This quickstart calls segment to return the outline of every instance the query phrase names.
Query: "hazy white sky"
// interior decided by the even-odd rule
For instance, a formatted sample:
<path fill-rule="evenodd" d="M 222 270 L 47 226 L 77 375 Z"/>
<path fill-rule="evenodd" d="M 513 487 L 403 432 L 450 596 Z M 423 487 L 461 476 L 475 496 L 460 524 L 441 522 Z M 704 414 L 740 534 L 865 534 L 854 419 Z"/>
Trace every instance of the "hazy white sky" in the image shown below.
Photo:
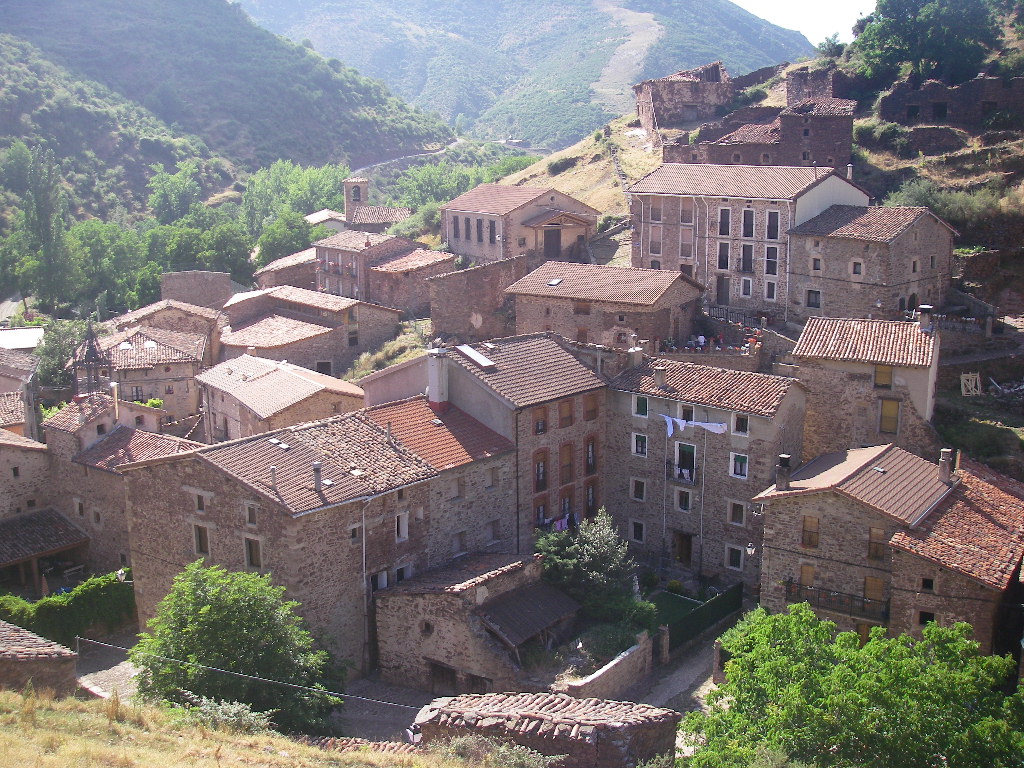
<path fill-rule="evenodd" d="M 851 29 L 856 20 L 874 10 L 875 0 L 732 0 L 733 2 L 758 16 L 786 29 L 794 29 L 800 31 L 815 45 L 831 34 L 838 33 L 841 41 L 852 41 Z"/>

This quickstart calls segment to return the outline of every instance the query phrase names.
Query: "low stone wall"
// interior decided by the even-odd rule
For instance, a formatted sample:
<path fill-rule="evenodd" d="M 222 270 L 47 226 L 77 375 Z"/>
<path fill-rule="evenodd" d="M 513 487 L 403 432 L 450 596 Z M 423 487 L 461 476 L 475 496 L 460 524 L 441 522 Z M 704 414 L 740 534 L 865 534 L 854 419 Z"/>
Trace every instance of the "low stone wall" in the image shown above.
<path fill-rule="evenodd" d="M 22 659 L 0 658 L 0 688 L 20 690 L 30 683 L 37 691 L 41 689 L 52 689 L 59 695 L 68 695 L 74 692 L 77 684 L 76 673 L 76 655 L 52 658 Z"/>
<path fill-rule="evenodd" d="M 637 635 L 637 644 L 624 651 L 603 667 L 585 678 L 554 686 L 553 690 L 565 693 L 578 699 L 590 698 L 613 699 L 645 677 L 650 673 L 653 661 L 653 642 L 647 631 Z"/>
<path fill-rule="evenodd" d="M 687 362 L 727 369 L 751 372 L 756 372 L 760 370 L 764 359 L 763 347 L 752 354 L 721 352 L 686 352 L 660 353 L 657 357 L 669 360 Z"/>

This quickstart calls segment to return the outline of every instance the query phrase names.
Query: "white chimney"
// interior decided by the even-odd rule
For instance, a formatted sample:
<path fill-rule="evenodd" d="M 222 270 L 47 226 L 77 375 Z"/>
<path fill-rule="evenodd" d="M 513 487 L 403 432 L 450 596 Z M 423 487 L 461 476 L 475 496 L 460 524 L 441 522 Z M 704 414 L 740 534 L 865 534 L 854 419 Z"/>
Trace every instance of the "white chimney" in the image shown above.
<path fill-rule="evenodd" d="M 443 348 L 434 348 L 429 350 L 427 355 L 428 397 L 428 405 L 435 413 L 442 414 L 449 408 L 448 397 L 448 367 L 447 350 Z"/>
<path fill-rule="evenodd" d="M 667 366 L 663 365 L 657 365 L 652 368 L 655 386 L 660 389 L 664 389 L 666 385 L 666 380 Z"/>
<path fill-rule="evenodd" d="M 952 449 L 944 448 L 940 452 L 940 458 L 938 468 L 939 476 L 939 480 L 947 485 L 952 482 Z"/>
<path fill-rule="evenodd" d="M 923 304 L 918 307 L 920 329 L 924 332 L 932 332 L 932 316 L 933 308 L 931 305 Z"/>
<path fill-rule="evenodd" d="M 638 367 L 642 365 L 643 361 L 643 355 L 644 351 L 642 347 L 638 346 L 633 346 L 628 351 L 630 367 Z"/>
<path fill-rule="evenodd" d="M 322 480 L 322 462 L 318 461 L 314 461 L 312 464 L 313 481 L 314 485 L 314 490 L 316 493 L 320 493 L 323 487 Z"/>
<path fill-rule="evenodd" d="M 791 455 L 787 454 L 780 454 L 776 468 L 776 491 L 786 491 L 790 490 L 791 469 Z"/>
<path fill-rule="evenodd" d="M 853 163 L 848 163 L 847 167 L 847 171 L 846 178 L 849 180 L 853 180 Z"/>

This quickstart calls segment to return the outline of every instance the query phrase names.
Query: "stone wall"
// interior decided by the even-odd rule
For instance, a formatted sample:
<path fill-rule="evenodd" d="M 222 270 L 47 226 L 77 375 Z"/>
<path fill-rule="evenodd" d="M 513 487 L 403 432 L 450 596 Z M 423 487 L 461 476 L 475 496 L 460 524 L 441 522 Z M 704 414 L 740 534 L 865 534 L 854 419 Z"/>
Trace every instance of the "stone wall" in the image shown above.
<path fill-rule="evenodd" d="M 316 263 L 315 259 L 307 262 L 277 269 L 260 272 L 256 277 L 257 285 L 260 289 L 286 285 L 312 290 L 317 290 L 317 280 Z"/>
<path fill-rule="evenodd" d="M 403 310 L 407 317 L 418 318 L 429 316 L 431 309 L 429 278 L 451 272 L 456 258 L 454 255 L 433 265 L 405 272 L 393 272 L 370 269 L 367 300 L 378 304 Z"/>
<path fill-rule="evenodd" d="M 127 518 L 125 512 L 125 488 L 123 476 L 118 473 L 84 466 L 54 456 L 52 477 L 56 496 L 54 507 L 88 535 L 90 540 L 86 562 L 90 570 L 107 574 L 130 564 L 130 550 Z"/>
<path fill-rule="evenodd" d="M 153 398 L 163 400 L 163 410 L 167 412 L 167 420 L 176 420 L 198 412 L 200 397 L 199 388 L 193 378 L 200 372 L 200 362 L 175 362 L 166 364 L 158 364 L 152 368 L 123 370 L 119 371 L 120 397 L 126 400 L 135 400 L 146 401 Z"/>
<path fill-rule="evenodd" d="M 73 694 L 77 688 L 76 667 L 77 654 L 50 658 L 40 658 L 24 659 L 0 657 L 0 689 L 23 690 L 30 682 L 36 692 L 49 689 L 62 696 Z"/>
<path fill-rule="evenodd" d="M 622 653 L 600 669 L 582 679 L 568 681 L 564 685 L 554 686 L 553 690 L 564 692 L 575 698 L 594 698 L 617 699 L 627 690 L 651 673 L 653 662 L 653 642 L 647 631 L 637 635 L 637 643 Z"/>
<path fill-rule="evenodd" d="M 982 76 L 956 86 L 948 86 L 939 81 L 929 80 L 917 87 L 909 80 L 900 81 L 878 101 L 878 113 L 883 120 L 910 125 L 917 123 L 952 125 L 972 129 L 987 127 L 993 121 L 1011 124 L 1024 114 L 1024 77 L 1005 78 Z"/>
<path fill-rule="evenodd" d="M 161 299 L 172 299 L 218 310 L 236 292 L 229 273 L 193 270 L 180 272 L 164 273 L 161 277 Z"/>
<path fill-rule="evenodd" d="M 29 448 L 0 441 L 0 481 L 4 490 L 0 495 L 0 520 L 33 509 L 41 509 L 51 504 L 54 496 L 49 467 L 49 455 L 45 445 L 39 443 L 38 448 Z"/>
<path fill-rule="evenodd" d="M 833 82 L 836 75 L 836 69 L 821 69 L 811 70 L 807 65 L 790 71 L 786 75 L 786 90 L 787 106 L 792 106 L 805 100 L 812 99 L 816 100 L 836 98 Z"/>
<path fill-rule="evenodd" d="M 637 111 L 641 126 L 650 134 L 654 134 L 660 128 L 679 127 L 699 120 L 713 117 L 718 107 L 731 103 L 735 99 L 736 87 L 719 61 L 689 72 L 695 75 L 692 79 L 677 78 L 673 76 L 645 81 L 633 87 L 637 103 Z"/>

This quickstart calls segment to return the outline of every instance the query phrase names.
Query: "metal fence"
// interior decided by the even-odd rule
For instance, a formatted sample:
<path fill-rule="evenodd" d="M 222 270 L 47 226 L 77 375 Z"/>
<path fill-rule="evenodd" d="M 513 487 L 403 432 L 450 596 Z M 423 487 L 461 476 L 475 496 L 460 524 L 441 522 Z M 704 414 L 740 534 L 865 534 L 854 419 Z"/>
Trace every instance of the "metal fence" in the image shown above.
<path fill-rule="evenodd" d="M 720 594 L 712 598 L 697 608 L 669 624 L 669 645 L 672 650 L 690 641 L 718 622 L 741 609 L 742 605 L 743 584 L 736 584 Z"/>

